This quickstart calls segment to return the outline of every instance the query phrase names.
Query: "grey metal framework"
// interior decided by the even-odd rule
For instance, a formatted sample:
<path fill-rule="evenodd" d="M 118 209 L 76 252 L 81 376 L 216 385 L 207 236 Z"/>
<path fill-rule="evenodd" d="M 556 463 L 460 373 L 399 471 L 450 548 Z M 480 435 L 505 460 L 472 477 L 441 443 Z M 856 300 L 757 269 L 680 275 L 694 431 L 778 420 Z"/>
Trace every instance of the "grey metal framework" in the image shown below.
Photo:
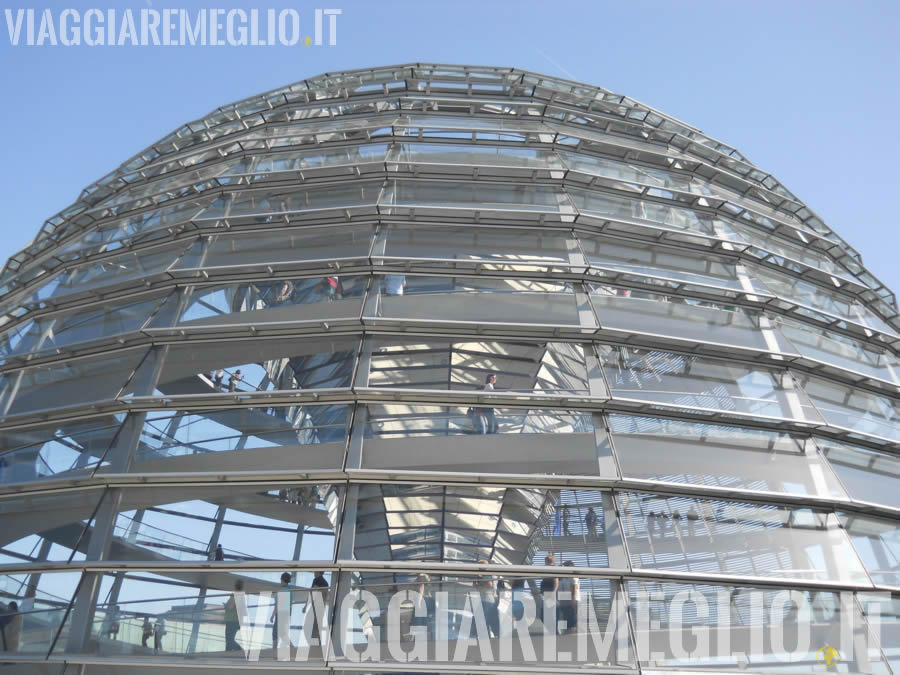
<path fill-rule="evenodd" d="M 278 668 L 265 596 L 290 572 L 292 626 L 310 621 L 313 572 L 325 571 L 331 648 L 312 647 L 301 666 L 319 672 L 650 672 L 669 669 L 822 670 L 814 650 L 836 639 L 837 615 L 852 613 L 861 632 L 876 605 L 882 616 L 882 642 L 841 667 L 844 672 L 900 673 L 900 594 L 888 602 L 874 592 L 900 593 L 900 361 L 900 319 L 893 294 L 863 267 L 860 256 L 780 183 L 726 144 L 627 97 L 587 85 L 510 68 L 411 64 L 322 75 L 218 109 L 163 139 L 88 188 L 72 206 L 46 222 L 34 242 L 8 262 L 0 278 L 0 564 L 0 601 L 20 606 L 7 622 L 3 672 L 124 673 L 190 667 L 222 672 Z M 336 607 L 366 590 L 385 602 L 397 589 L 447 593 L 453 636 L 463 637 L 467 593 L 474 588 L 501 608 L 504 585 L 531 593 L 544 578 L 578 578 L 581 596 L 605 623 L 620 602 L 628 635 L 626 653 L 560 664 L 515 653 L 512 663 L 440 659 L 405 664 L 384 650 L 376 662 L 358 664 L 348 644 L 363 645 L 383 626 L 383 614 L 360 609 L 343 624 Z M 731 633 L 745 660 L 695 662 L 663 645 L 666 605 L 643 606 L 645 589 L 671 596 L 686 587 L 710 596 L 723 587 L 732 594 Z M 799 589 L 821 613 L 808 657 L 790 664 L 748 642 L 747 628 L 762 619 L 740 600 L 740 590 Z M 239 580 L 259 630 L 230 643 L 228 602 Z M 651 631 L 637 629 L 642 609 L 661 623 Z M 697 624 L 722 625 L 723 617 L 696 617 Z M 644 640 L 663 655 L 641 657 Z M 853 591 L 853 603 L 840 605 L 838 592 Z"/>

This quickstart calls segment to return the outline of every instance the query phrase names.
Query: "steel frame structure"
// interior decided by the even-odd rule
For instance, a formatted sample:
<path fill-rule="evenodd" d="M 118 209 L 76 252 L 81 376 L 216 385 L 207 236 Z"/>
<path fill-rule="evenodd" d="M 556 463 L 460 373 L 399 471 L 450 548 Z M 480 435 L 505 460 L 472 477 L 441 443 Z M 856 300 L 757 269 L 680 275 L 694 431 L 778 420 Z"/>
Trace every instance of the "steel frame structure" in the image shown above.
<path fill-rule="evenodd" d="M 876 591 L 893 598 L 878 607 L 900 626 L 900 450 L 900 320 L 894 295 L 863 266 L 859 255 L 787 189 L 736 150 L 650 107 L 608 90 L 516 69 L 422 63 L 321 75 L 216 110 L 159 141 L 83 191 L 77 203 L 47 221 L 32 244 L 9 260 L 0 277 L 0 518 L 6 523 L 0 601 L 22 604 L 21 647 L 3 656 L 17 672 L 121 673 L 188 667 L 223 672 L 286 667 L 269 652 L 253 663 L 221 641 L 223 594 L 239 579 L 254 593 L 272 592 L 282 570 L 305 598 L 315 570 L 326 572 L 333 623 L 340 598 L 370 589 L 407 588 L 422 574 L 435 589 L 484 588 L 484 581 L 578 577 L 601 612 L 623 598 L 632 652 L 626 663 L 351 662 L 339 650 L 316 655 L 302 668 L 317 672 L 630 672 L 747 668 L 747 664 L 640 659 L 634 605 L 640 585 L 801 591 L 813 598 L 849 591 L 863 629 Z M 900 642 L 891 631 L 868 655 L 879 674 L 900 669 Z M 173 626 L 164 649 L 149 649 L 140 620 L 152 616 Z M 788 670 L 772 653 L 755 653 L 749 669 Z M 500 419 L 496 433 L 476 434 L 483 409 Z M 602 533 L 588 532 L 586 504 L 601 513 Z M 360 613 L 351 632 L 358 641 L 374 620 Z M 548 551 L 574 563 L 570 568 L 540 564 Z M 496 389 L 481 387 L 489 373 L 499 377 Z"/>

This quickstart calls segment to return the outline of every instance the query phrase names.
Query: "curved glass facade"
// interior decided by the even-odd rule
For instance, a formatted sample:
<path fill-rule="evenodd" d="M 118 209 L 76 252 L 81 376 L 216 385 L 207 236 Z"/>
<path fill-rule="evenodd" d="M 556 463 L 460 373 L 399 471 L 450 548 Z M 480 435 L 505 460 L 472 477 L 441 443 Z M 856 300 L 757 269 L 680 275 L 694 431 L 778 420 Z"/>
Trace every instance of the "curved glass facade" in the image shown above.
<path fill-rule="evenodd" d="M 894 295 L 863 267 L 858 254 L 780 183 L 728 146 L 629 98 L 595 87 L 512 69 L 417 64 L 324 75 L 224 107 L 172 133 L 91 186 L 6 265 L 0 277 L 0 629 L 2 672 L 47 673 L 253 672 L 292 665 L 316 672 L 487 672 L 826 671 L 900 673 L 900 324 Z M 718 649 L 700 648 L 713 631 Z M 834 645 L 839 665 L 821 656 Z"/>

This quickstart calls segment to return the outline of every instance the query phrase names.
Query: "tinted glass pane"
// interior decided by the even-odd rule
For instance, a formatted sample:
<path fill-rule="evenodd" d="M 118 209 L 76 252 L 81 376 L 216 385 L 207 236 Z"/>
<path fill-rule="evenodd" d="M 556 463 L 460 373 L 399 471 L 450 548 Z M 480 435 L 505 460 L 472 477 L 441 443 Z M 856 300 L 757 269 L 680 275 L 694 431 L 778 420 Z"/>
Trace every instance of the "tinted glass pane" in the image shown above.
<path fill-rule="evenodd" d="M 841 523 L 847 531 L 855 548 L 873 581 L 877 584 L 896 586 L 900 585 L 900 530 L 895 522 L 889 520 L 869 517 L 854 513 L 839 513 Z"/>
<path fill-rule="evenodd" d="M 829 424 L 865 434 L 869 434 L 895 440 L 900 440 L 900 412 L 893 401 L 887 397 L 858 389 L 854 389 L 820 378 L 798 374 L 798 380 L 805 391 Z"/>

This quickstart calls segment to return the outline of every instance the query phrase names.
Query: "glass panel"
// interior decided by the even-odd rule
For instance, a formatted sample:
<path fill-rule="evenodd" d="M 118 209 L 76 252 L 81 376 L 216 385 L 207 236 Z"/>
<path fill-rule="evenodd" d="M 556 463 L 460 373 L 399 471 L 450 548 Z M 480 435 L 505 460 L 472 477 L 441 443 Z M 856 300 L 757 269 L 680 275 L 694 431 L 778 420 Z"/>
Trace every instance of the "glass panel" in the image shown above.
<path fill-rule="evenodd" d="M 84 560 L 92 530 L 91 521 L 103 493 L 103 489 L 46 495 L 40 494 L 0 500 L 0 564 L 21 564 L 25 562 L 35 562 Z"/>
<path fill-rule="evenodd" d="M 853 499 L 879 503 L 900 509 L 900 458 L 891 454 L 842 443 L 825 438 L 815 438 L 816 442 Z"/>
<path fill-rule="evenodd" d="M 729 361 L 716 360 L 682 354 L 616 346 L 599 345 L 598 350 L 613 397 L 696 410 L 716 410 L 758 416 L 820 422 L 820 418 L 800 388 L 796 386 L 788 371 L 762 368 Z"/>
<path fill-rule="evenodd" d="M 318 338 L 309 340 L 289 339 L 220 342 L 204 344 L 199 349 L 197 344 L 171 346 L 156 386 L 157 392 L 165 395 L 188 394 L 210 394 L 220 392 L 251 392 L 281 390 L 350 387 L 359 341 L 355 338 Z"/>
<path fill-rule="evenodd" d="M 858 597 L 870 629 L 870 633 L 876 633 L 883 654 L 894 673 L 900 672 L 900 595 L 880 593 L 878 594 L 860 593 Z"/>
<path fill-rule="evenodd" d="M 636 493 L 618 493 L 618 500 L 631 562 L 634 567 L 675 571 L 783 578 L 795 580 L 814 579 L 860 584 L 868 584 L 868 578 L 835 514 L 811 509 Z"/>
<path fill-rule="evenodd" d="M 436 339 L 373 338 L 368 384 L 372 387 L 398 387 L 420 389 L 430 389 L 583 396 L 590 395 L 586 352 L 591 347 L 578 343 L 544 342 L 455 341 Z"/>
<path fill-rule="evenodd" d="M 369 405 L 362 456 L 362 468 L 449 472 L 562 475 L 615 475 L 607 437 L 601 429 L 595 429 L 591 413 L 551 410 L 531 410 L 492 408 L 497 433 L 490 438 L 490 452 L 486 452 L 485 440 L 476 432 L 491 429 L 473 408 L 399 404 Z"/>
<path fill-rule="evenodd" d="M 78 343 L 107 338 L 139 330 L 152 315 L 163 300 L 163 295 L 135 302 L 119 301 L 109 302 L 61 315 L 38 319 L 22 324 L 8 333 L 7 338 L 0 346 L 0 362 L 14 356 L 20 356 L 30 353 L 39 354 L 74 345 Z"/>
<path fill-rule="evenodd" d="M 335 530 L 341 511 L 342 487 L 328 484 L 313 485 L 283 484 L 266 488 L 233 486 L 208 488 L 190 487 L 135 488 L 125 492 L 119 506 L 109 556 L 111 560 L 174 561 L 209 560 L 231 562 L 270 560 L 287 560 L 332 562 L 334 556 Z"/>
<path fill-rule="evenodd" d="M 790 302 L 796 302 L 806 307 L 893 335 L 898 333 L 860 302 L 850 297 L 833 293 L 812 283 L 791 277 L 759 266 L 754 272 L 773 294 Z"/>
<path fill-rule="evenodd" d="M 363 658 L 384 663 L 416 663 L 420 669 L 431 664 L 457 669 L 460 663 L 496 664 L 502 671 L 518 667 L 525 671 L 540 668 L 540 672 L 569 671 L 586 667 L 594 671 L 601 663 L 605 673 L 635 667 L 624 600 L 615 580 L 567 576 L 559 579 L 559 596 L 549 591 L 546 607 L 536 580 L 485 575 L 438 575 L 380 572 L 342 573 L 337 598 L 340 608 L 333 633 L 334 662 L 352 665 Z M 550 622 L 543 623 L 552 611 L 557 620 L 556 635 L 545 641 L 544 630 L 552 636 Z"/>
<path fill-rule="evenodd" d="M 591 298 L 601 327 L 608 329 L 679 338 L 687 340 L 736 346 L 779 353 L 793 353 L 792 346 L 775 329 L 770 319 L 761 313 L 734 305 L 610 286 L 589 284 Z"/>
<path fill-rule="evenodd" d="M 322 662 L 321 648 L 313 646 L 308 652 L 298 651 L 309 646 L 310 636 L 317 634 L 310 590 L 331 586 L 331 572 L 231 571 L 225 569 L 187 572 L 124 572 L 102 575 L 87 648 L 71 645 L 62 639 L 57 642 L 54 654 L 69 651 L 119 657 L 155 659 L 162 657 L 232 659 L 236 662 L 258 661 L 273 662 L 279 657 L 272 643 L 280 637 L 285 659 Z M 330 590 L 325 590 L 318 603 L 330 606 Z M 279 617 L 288 618 L 287 626 L 275 627 Z M 317 573 L 322 580 L 314 582 Z"/>
<path fill-rule="evenodd" d="M 564 324 L 579 325 L 579 305 L 573 286 L 567 282 L 514 279 L 508 280 L 479 278 L 386 275 L 375 279 L 379 292 L 376 317 L 445 321 L 508 322 L 534 324 Z"/>
<path fill-rule="evenodd" d="M 216 471 L 266 470 L 279 471 L 340 470 L 343 466 L 345 442 L 349 420 L 349 407 L 344 405 L 253 407 L 247 408 L 221 407 L 204 411 L 155 411 L 147 412 L 132 470 L 142 473 L 208 471 L 214 466 Z"/>
<path fill-rule="evenodd" d="M 31 574 L 21 573 L 0 576 L 0 596 L 4 622 L 2 635 L 5 640 L 5 652 L 45 656 L 61 624 L 81 576 L 80 572 L 36 572 Z M 10 672 L 21 672 L 17 663 Z"/>
<path fill-rule="evenodd" d="M 364 257 L 369 253 L 373 231 L 370 226 L 342 226 L 336 226 L 295 229 L 281 228 L 274 232 L 263 230 L 240 234 L 214 235 L 197 242 L 176 264 L 172 269 L 222 268 L 239 269 L 243 266 L 260 266 L 268 264 L 342 260 L 347 258 Z"/>
<path fill-rule="evenodd" d="M 100 261 L 87 262 L 69 269 L 52 278 L 35 292 L 26 302 L 38 303 L 48 299 L 56 300 L 72 293 L 79 293 L 92 289 L 116 284 L 164 272 L 187 246 L 182 242 L 176 245 L 114 256 Z"/>
<path fill-rule="evenodd" d="M 900 413 L 891 399 L 861 390 L 851 388 L 823 379 L 797 373 L 797 380 L 829 424 L 865 434 L 869 434 L 900 441 Z"/>
<path fill-rule="evenodd" d="M 496 210 L 529 211 L 551 213 L 561 212 L 561 204 L 566 204 L 564 194 L 554 187 L 541 185 L 515 184 L 493 184 L 474 182 L 435 182 L 408 180 L 396 180 L 391 182 L 379 204 L 383 207 L 397 206 L 442 208 L 446 209 L 461 208 L 483 211 Z"/>
<path fill-rule="evenodd" d="M 610 415 L 609 422 L 616 454 L 624 476 L 638 479 L 746 490 L 753 490 L 846 499 L 846 494 L 826 463 L 817 453 L 814 445 L 802 437 L 765 430 L 658 418 Z"/>
<path fill-rule="evenodd" d="M 404 261 L 412 259 L 458 263 L 462 261 L 476 262 L 484 269 L 532 269 L 536 267 L 569 266 L 569 246 L 575 244 L 565 233 L 517 228 L 513 230 L 484 227 L 465 227 L 413 225 L 391 225 L 387 231 L 383 258 Z"/>
<path fill-rule="evenodd" d="M 718 218 L 699 213 L 689 208 L 672 206 L 662 203 L 630 198 L 599 191 L 590 191 L 569 187 L 567 191 L 578 211 L 587 215 L 618 219 L 646 221 L 678 230 L 689 230 L 713 237 L 735 241 L 744 241 L 743 237 L 728 223 Z"/>
<path fill-rule="evenodd" d="M 60 422 L 50 426 L 19 430 L 4 430 L 0 436 L 0 484 L 15 483 L 59 477 L 71 477 L 87 475 L 100 464 L 115 438 L 125 417 L 124 413 L 104 417 L 72 422 Z"/>
<path fill-rule="evenodd" d="M 778 317 L 778 326 L 781 333 L 790 340 L 803 356 L 833 365 L 837 367 L 900 385 L 900 361 L 888 352 L 879 348 L 856 339 L 785 317 Z"/>
<path fill-rule="evenodd" d="M 318 321 L 353 318 L 358 320 L 362 306 L 362 300 L 369 277 L 343 275 L 314 278 L 258 281 L 236 284 L 194 287 L 175 325 L 183 327 L 225 326 L 239 324 L 260 324 L 305 321 Z"/>
<path fill-rule="evenodd" d="M 563 170 L 562 162 L 555 153 L 546 149 L 502 146 L 474 145 L 462 145 L 443 143 L 400 143 L 393 145 L 388 162 L 400 164 L 411 164 L 424 167 L 435 165 L 488 168 L 492 167 L 534 170 Z M 394 170 L 398 169 L 397 165 L 389 167 Z M 401 167 L 405 169 L 412 167 Z"/>
<path fill-rule="evenodd" d="M 841 523 L 848 533 L 873 582 L 877 584 L 900 586 L 900 530 L 893 521 L 865 516 L 855 513 L 838 513 Z"/>
<path fill-rule="evenodd" d="M 689 174 L 682 174 L 655 168 L 622 162 L 602 157 L 584 154 L 579 154 L 563 151 L 559 153 L 567 167 L 572 170 L 593 175 L 606 177 L 615 180 L 632 182 L 662 188 L 708 195 L 714 194 L 705 181 L 700 180 Z"/>
<path fill-rule="evenodd" d="M 368 182 L 356 182 L 351 185 L 342 185 L 304 189 L 289 187 L 278 190 L 241 191 L 227 194 L 219 198 L 206 209 L 197 220 L 205 220 L 259 215 L 264 217 L 257 222 L 276 222 L 275 214 L 353 207 L 365 205 L 374 205 L 377 201 L 382 188 L 381 180 Z"/>
<path fill-rule="evenodd" d="M 368 484 L 360 486 L 353 557 L 360 560 L 452 562 L 457 561 L 512 565 L 544 565 L 549 555 L 561 563 L 568 561 L 579 567 L 609 567 L 608 548 L 619 543 L 614 516 L 609 526 L 613 533 L 608 533 L 601 490 L 589 490 L 413 485 Z"/>
<path fill-rule="evenodd" d="M 664 671 L 648 671 L 647 667 L 692 669 L 705 672 L 725 671 L 730 672 L 828 672 L 889 674 L 875 643 L 855 639 L 867 635 L 867 627 L 852 596 L 825 591 L 774 589 L 669 583 L 658 581 L 628 581 L 627 586 L 638 654 L 645 671 L 657 675 Z M 840 650 L 838 662 L 828 666 L 822 652 L 827 646 Z M 853 638 L 853 656 L 846 650 L 849 640 L 842 639 L 845 629 Z"/>
<path fill-rule="evenodd" d="M 154 209 L 105 224 L 97 229 L 85 233 L 61 250 L 63 254 L 79 252 L 85 255 L 97 252 L 117 250 L 125 243 L 141 240 L 150 240 L 171 233 L 183 232 L 194 227 L 189 223 L 199 214 L 203 212 L 212 197 L 204 198 L 183 202 L 162 208 Z M 179 242 L 177 246 L 181 251 L 187 246 L 187 242 Z M 169 263 L 177 257 L 177 253 L 169 256 Z M 147 236 L 153 231 L 158 236 Z"/>
<path fill-rule="evenodd" d="M 114 398 L 125 385 L 147 352 L 145 348 L 119 352 L 116 356 L 105 356 L 74 359 L 7 372 L 0 376 L 0 415 L 12 415 Z"/>
<path fill-rule="evenodd" d="M 577 236 L 591 265 L 600 269 L 612 272 L 609 276 L 621 276 L 646 281 L 647 277 L 700 287 L 714 286 L 730 293 L 754 293 L 770 295 L 765 286 L 745 273 L 739 265 L 726 259 L 719 259 L 700 252 L 692 253 L 684 250 L 604 237 L 598 237 L 579 232 Z M 601 276 L 607 275 L 600 271 Z"/>

